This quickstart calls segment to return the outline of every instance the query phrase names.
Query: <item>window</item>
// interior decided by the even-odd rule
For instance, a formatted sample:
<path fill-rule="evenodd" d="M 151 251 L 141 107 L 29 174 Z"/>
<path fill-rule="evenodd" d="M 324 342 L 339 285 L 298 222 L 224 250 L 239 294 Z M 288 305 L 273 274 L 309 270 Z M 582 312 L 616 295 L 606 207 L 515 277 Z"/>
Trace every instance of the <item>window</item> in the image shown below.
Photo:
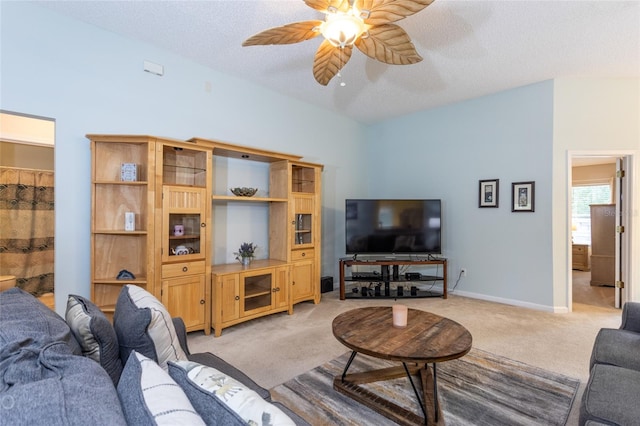
<path fill-rule="evenodd" d="M 578 244 L 591 244 L 591 231 L 590 208 L 590 204 L 608 204 L 612 202 L 611 188 L 611 184 L 598 184 L 594 185 L 572 186 L 572 242 Z"/>

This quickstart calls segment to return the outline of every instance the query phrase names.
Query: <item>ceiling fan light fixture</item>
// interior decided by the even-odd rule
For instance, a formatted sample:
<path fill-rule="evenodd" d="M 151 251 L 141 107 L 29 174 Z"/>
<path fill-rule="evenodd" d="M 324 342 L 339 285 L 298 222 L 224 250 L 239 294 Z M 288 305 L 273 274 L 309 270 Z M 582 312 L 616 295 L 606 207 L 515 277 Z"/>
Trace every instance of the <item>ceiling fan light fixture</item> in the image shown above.
<path fill-rule="evenodd" d="M 320 30 L 323 35 L 333 46 L 341 48 L 353 45 L 359 36 L 366 30 L 365 25 L 362 19 L 349 13 L 334 12 L 336 13 L 327 13 L 326 18 L 320 27 Z"/>
<path fill-rule="evenodd" d="M 399 26 L 394 23 L 427 7 L 433 0 L 303 0 L 306 5 L 326 15 L 324 20 L 316 19 L 297 22 L 265 30 L 245 40 L 243 46 L 283 44 L 290 44 L 312 39 L 321 35 L 325 38 L 316 50 L 313 65 L 313 76 L 319 84 L 326 86 L 335 75 L 340 76 L 339 72 L 349 60 L 355 47 L 366 56 L 385 64 L 400 65 L 414 64 L 422 60 L 408 34 Z M 341 81 L 343 87 L 346 83 Z"/>

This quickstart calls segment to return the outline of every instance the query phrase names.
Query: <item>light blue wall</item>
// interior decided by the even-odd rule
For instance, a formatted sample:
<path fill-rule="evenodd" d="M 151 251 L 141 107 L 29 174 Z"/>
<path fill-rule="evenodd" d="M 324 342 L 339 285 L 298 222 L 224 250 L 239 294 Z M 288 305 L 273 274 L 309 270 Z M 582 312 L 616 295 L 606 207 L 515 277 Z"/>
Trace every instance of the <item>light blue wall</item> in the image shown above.
<path fill-rule="evenodd" d="M 461 279 L 457 287 L 459 293 L 500 301 L 515 302 L 547 309 L 553 306 L 551 242 L 551 176 L 553 133 L 553 81 L 548 81 L 456 104 L 421 112 L 380 123 L 368 129 L 368 144 L 371 164 L 375 165 L 376 173 L 369 176 L 369 190 L 372 197 L 404 198 L 440 198 L 443 202 L 443 251 L 449 260 L 450 288 L 458 276 L 461 267 L 467 268 L 467 276 Z M 535 181 L 535 213 L 511 213 L 511 182 Z M 499 178 L 499 208 L 478 208 L 479 180 Z"/>
<path fill-rule="evenodd" d="M 90 295 L 90 149 L 86 133 L 147 134 L 182 139 L 196 136 L 301 155 L 308 161 L 326 164 L 323 176 L 323 205 L 325 232 L 323 247 L 323 274 L 334 274 L 336 260 L 344 249 L 342 239 L 333 237 L 333 230 L 341 225 L 344 198 L 363 190 L 368 170 L 359 162 L 354 161 L 362 152 L 365 127 L 341 116 L 214 71 L 152 46 L 127 39 L 54 13 L 26 2 L 0 2 L 1 28 L 0 109 L 56 118 L 56 254 L 55 258 L 56 302 L 58 312 L 64 312 L 67 293 Z M 142 71 L 144 59 L 164 65 L 165 75 L 160 77 Z M 205 82 L 211 82 L 211 92 L 205 91 Z"/>

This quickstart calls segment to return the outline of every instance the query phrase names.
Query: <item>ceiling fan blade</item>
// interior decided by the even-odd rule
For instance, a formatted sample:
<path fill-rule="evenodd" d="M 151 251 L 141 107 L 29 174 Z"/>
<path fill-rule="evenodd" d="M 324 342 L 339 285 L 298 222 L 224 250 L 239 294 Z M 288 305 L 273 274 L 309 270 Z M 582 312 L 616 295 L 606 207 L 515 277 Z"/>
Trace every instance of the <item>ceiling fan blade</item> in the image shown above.
<path fill-rule="evenodd" d="M 303 0 L 307 5 L 312 8 L 322 12 L 327 12 L 328 9 L 333 8 L 336 10 L 343 12 L 347 12 L 350 7 L 349 0 Z"/>
<path fill-rule="evenodd" d="M 293 44 L 313 38 L 321 34 L 319 28 L 323 21 L 317 20 L 306 21 L 289 24 L 279 27 L 272 28 L 261 32 L 249 38 L 242 43 L 242 46 L 261 45 L 286 44 Z"/>
<path fill-rule="evenodd" d="M 367 37 L 361 37 L 355 42 L 356 47 L 366 55 L 372 58 L 385 63 L 397 65 L 407 65 L 419 62 L 423 59 L 417 52 L 407 33 L 400 27 L 394 24 L 387 24 L 376 26 L 369 29 Z"/>
<path fill-rule="evenodd" d="M 357 9 L 363 12 L 363 19 L 366 24 L 371 25 L 380 25 L 397 21 L 414 14 L 429 6 L 435 0 L 356 0 L 356 5 Z"/>
<path fill-rule="evenodd" d="M 316 80 L 322 85 L 326 86 L 329 82 L 349 60 L 351 56 L 352 50 L 352 46 L 347 46 L 343 48 L 338 48 L 334 46 L 325 39 L 318 49 L 315 56 L 313 68 L 313 73 Z"/>

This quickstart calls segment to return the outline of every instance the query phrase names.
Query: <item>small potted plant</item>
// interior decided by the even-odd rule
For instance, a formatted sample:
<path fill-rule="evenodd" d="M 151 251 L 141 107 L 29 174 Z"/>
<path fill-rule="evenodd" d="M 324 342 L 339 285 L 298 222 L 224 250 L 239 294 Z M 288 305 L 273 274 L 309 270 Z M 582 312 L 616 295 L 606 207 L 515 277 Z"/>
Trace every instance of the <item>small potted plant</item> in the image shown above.
<path fill-rule="evenodd" d="M 246 243 L 242 243 L 238 251 L 239 252 L 234 252 L 235 259 L 240 261 L 243 266 L 248 266 L 255 255 L 255 250 L 258 248 L 252 243 L 248 243 L 244 242 Z"/>

